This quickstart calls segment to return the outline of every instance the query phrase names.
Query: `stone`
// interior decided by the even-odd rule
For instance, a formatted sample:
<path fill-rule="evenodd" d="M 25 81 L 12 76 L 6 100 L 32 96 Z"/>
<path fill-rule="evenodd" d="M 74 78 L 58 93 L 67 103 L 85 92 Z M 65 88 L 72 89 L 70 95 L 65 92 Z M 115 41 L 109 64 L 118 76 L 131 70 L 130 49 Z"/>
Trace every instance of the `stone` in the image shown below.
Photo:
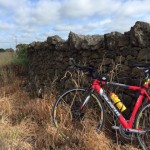
<path fill-rule="evenodd" d="M 120 38 L 118 40 L 117 47 L 120 47 L 118 48 L 128 46 L 130 42 L 130 38 L 128 36 L 124 35 L 120 35 Z"/>
<path fill-rule="evenodd" d="M 61 42 L 63 41 L 60 42 L 55 45 L 55 49 L 58 50 L 65 51 L 65 50 L 69 49 L 68 43 L 66 41 L 64 42 L 65 41 Z"/>
<path fill-rule="evenodd" d="M 124 63 L 125 59 L 125 57 L 121 56 L 117 56 L 115 60 L 115 61 L 118 65 L 119 62 L 119 64 Z"/>
<path fill-rule="evenodd" d="M 104 48 L 103 47 L 104 36 L 98 35 L 94 35 L 90 36 L 88 35 L 86 36 L 85 36 L 83 41 L 82 46 L 81 44 L 82 49 L 88 50 L 88 49 L 92 50 L 96 50 L 100 48 Z"/>
<path fill-rule="evenodd" d="M 118 32 L 112 32 L 104 35 L 105 48 L 109 50 L 116 50 L 117 48 L 118 42 L 119 40 L 122 36 L 122 34 Z"/>
<path fill-rule="evenodd" d="M 109 58 L 104 58 L 102 62 L 102 65 L 109 65 L 113 63 L 113 60 Z"/>
<path fill-rule="evenodd" d="M 47 38 L 47 42 L 49 45 L 53 44 L 51 45 L 55 45 L 60 42 L 61 42 L 65 41 L 57 35 L 53 36 Z"/>
<path fill-rule="evenodd" d="M 142 47 L 149 47 L 150 45 L 150 25 L 149 23 L 137 21 L 133 27 L 131 27 L 130 34 L 130 38 L 131 42 L 130 40 L 132 46 L 140 47 L 144 48 Z"/>
<path fill-rule="evenodd" d="M 133 57 L 130 55 L 129 54 L 126 58 L 127 61 L 133 60 L 135 58 Z"/>
<path fill-rule="evenodd" d="M 145 23 L 137 22 L 131 29 L 130 31 L 123 34 L 118 32 L 114 32 L 103 35 L 79 35 L 75 33 L 71 32 L 69 33 L 68 40 L 65 41 L 58 36 L 48 37 L 46 41 L 40 42 L 31 43 L 28 48 L 29 64 L 29 79 L 32 84 L 36 84 L 37 79 L 44 83 L 46 81 L 52 82 L 56 78 L 62 79 L 69 65 L 69 58 L 72 57 L 81 65 L 87 64 L 91 64 L 95 66 L 95 68 L 101 68 L 100 72 L 109 74 L 112 69 L 116 64 L 116 81 L 122 80 L 123 82 L 131 84 L 128 78 L 130 78 L 135 81 L 139 81 L 137 80 L 140 79 L 140 75 L 138 73 L 133 76 L 129 76 L 130 72 L 132 75 L 132 70 L 127 67 L 129 61 L 150 61 L 149 28 L 150 30 L 149 24 Z M 60 85 L 56 87 L 60 90 Z"/>
<path fill-rule="evenodd" d="M 140 61 L 150 61 L 150 48 L 143 48 L 145 49 L 141 49 L 138 55 L 138 58 L 136 58 Z"/>
<path fill-rule="evenodd" d="M 101 57 L 96 53 L 92 53 L 94 54 L 91 54 L 91 56 L 89 56 L 93 59 L 97 59 Z"/>
<path fill-rule="evenodd" d="M 103 47 L 104 36 L 98 35 L 79 35 L 72 32 L 71 33 L 70 31 L 68 40 L 70 47 L 70 49 L 85 50 L 96 50 Z"/>
<path fill-rule="evenodd" d="M 71 50 L 74 49 L 80 50 L 81 48 L 82 41 L 84 40 L 84 36 L 83 35 L 79 35 L 72 32 L 70 32 L 69 35 L 68 40 L 69 46 Z"/>

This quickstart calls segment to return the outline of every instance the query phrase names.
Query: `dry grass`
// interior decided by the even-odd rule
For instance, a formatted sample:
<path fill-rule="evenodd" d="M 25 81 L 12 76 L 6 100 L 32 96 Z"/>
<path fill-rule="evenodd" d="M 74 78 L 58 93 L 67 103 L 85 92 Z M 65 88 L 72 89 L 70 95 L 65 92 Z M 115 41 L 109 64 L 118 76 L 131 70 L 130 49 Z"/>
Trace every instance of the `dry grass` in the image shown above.
<path fill-rule="evenodd" d="M 15 56 L 14 52 L 0 52 L 0 67 L 1 67 L 8 64 L 13 60 Z"/>
<path fill-rule="evenodd" d="M 104 132 L 97 134 L 97 132 L 89 126 L 82 133 L 80 130 L 76 130 L 70 139 L 66 139 L 62 137 L 57 129 L 53 125 L 51 115 L 51 109 L 54 102 L 54 98 L 50 101 L 46 99 L 30 99 L 27 93 L 21 90 L 20 85 L 22 81 L 19 79 L 15 78 L 14 82 L 6 85 L 0 88 L 0 149 L 3 150 L 74 150 L 78 149 L 85 150 L 113 150 L 111 149 L 118 150 L 127 150 L 125 149 L 138 150 L 132 146 L 128 145 L 121 145 L 114 142 L 116 138 L 109 135 Z"/>
<path fill-rule="evenodd" d="M 21 84 L 22 86 L 23 79 L 18 79 L 14 74 L 12 70 L 5 70 L 4 68 L 2 78 L 3 83 L 1 83 L 0 90 L 0 150 L 77 150 L 75 149 L 82 150 L 126 150 L 128 149 L 135 150 L 138 148 L 131 146 L 131 143 L 125 142 L 122 146 L 122 141 L 118 138 L 118 134 L 106 131 L 111 131 L 111 129 L 105 128 L 102 133 L 98 134 L 92 127 L 89 122 L 85 123 L 86 128 L 83 130 L 73 128 L 75 127 L 71 123 L 68 131 L 72 129 L 73 133 L 69 139 L 65 138 L 60 134 L 62 132 L 55 128 L 52 122 L 51 114 L 53 105 L 56 98 L 56 96 L 53 89 L 49 94 L 51 98 L 44 97 L 44 99 L 34 98 L 36 99 L 31 99 L 27 93 L 21 89 Z"/>

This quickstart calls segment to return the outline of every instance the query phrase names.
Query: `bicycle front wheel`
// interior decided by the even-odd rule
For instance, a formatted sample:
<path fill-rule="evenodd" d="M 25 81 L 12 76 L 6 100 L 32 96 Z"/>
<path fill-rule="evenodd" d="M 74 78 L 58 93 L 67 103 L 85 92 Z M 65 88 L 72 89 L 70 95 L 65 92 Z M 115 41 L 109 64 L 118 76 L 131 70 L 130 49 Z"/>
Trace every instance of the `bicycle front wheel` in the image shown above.
<path fill-rule="evenodd" d="M 87 95 L 87 90 L 83 88 L 79 88 L 81 89 L 73 89 L 66 92 L 57 99 L 53 108 L 52 115 L 53 120 L 55 127 L 59 129 L 59 131 L 60 131 L 68 135 L 73 136 L 73 135 L 76 131 L 80 131 L 80 133 L 82 133 L 81 131 L 86 131 L 89 129 L 91 130 L 92 128 L 98 130 L 99 130 L 103 127 L 104 121 L 104 116 L 105 114 L 102 102 L 97 97 L 94 93 L 91 93 Z M 87 103 L 83 109 L 81 111 L 81 107 L 88 95 L 89 97 L 89 99 Z"/>
<path fill-rule="evenodd" d="M 146 150 L 150 149 L 150 102 L 149 102 L 145 104 L 138 113 L 136 118 L 135 121 L 135 128 L 141 130 L 143 130 L 148 131 L 144 134 L 137 134 L 137 137 L 140 144 L 143 149 Z"/>

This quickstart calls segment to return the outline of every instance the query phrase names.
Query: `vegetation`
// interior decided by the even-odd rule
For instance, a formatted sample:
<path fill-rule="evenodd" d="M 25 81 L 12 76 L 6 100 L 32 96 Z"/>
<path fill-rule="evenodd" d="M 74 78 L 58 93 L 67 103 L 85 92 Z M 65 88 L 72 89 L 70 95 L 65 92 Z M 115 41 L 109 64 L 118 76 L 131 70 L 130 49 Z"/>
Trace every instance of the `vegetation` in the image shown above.
<path fill-rule="evenodd" d="M 79 130 L 74 130 L 74 133 L 70 139 L 65 139 L 61 134 L 60 136 L 60 131 L 55 128 L 52 121 L 51 114 L 52 107 L 57 96 L 55 88 L 55 81 L 54 83 L 52 92 L 47 94 L 50 96 L 45 95 L 43 99 L 35 98 L 31 99 L 23 86 L 25 80 L 16 76 L 13 70 L 6 67 L 2 67 L 1 72 L 0 81 L 1 79 L 0 86 L 0 150 L 43 150 L 74 150 L 78 149 L 91 150 L 103 150 L 105 149 L 110 150 L 114 149 L 119 150 L 126 150 L 128 149 L 133 150 L 137 150 L 137 149 L 132 142 L 128 142 L 118 139 L 118 132 L 113 132 L 115 133 L 110 132 L 110 128 L 105 130 L 100 135 L 93 129 L 92 129 L 90 125 L 85 129 L 81 131 Z M 22 44 L 18 46 L 19 48 L 16 53 L 17 53 L 17 57 L 13 55 L 11 58 L 11 52 L 3 53 L 0 57 L 0 64 L 7 64 L 10 58 L 10 62 L 15 58 L 22 60 L 16 62 L 24 65 L 28 61 L 22 61 L 27 59 L 27 50 L 26 52 L 27 45 L 22 45 Z M 7 61 L 4 63 L 1 61 L 4 56 L 5 55 Z M 109 135 L 107 130 L 109 130 Z"/>
<path fill-rule="evenodd" d="M 2 66 L 7 65 L 11 63 L 17 65 L 25 65 L 25 67 L 28 63 L 27 50 L 27 46 L 29 45 L 25 44 L 18 44 L 16 47 L 16 53 L 13 49 L 9 48 L 11 49 L 5 49 L 1 48 L 0 51 L 0 66 Z"/>
<path fill-rule="evenodd" d="M 18 44 L 16 47 L 16 56 L 14 60 L 13 61 L 14 64 L 24 65 L 28 65 L 27 49 L 28 45 L 26 44 Z"/>
<path fill-rule="evenodd" d="M 0 52 L 5 52 L 5 49 L 1 48 L 0 47 Z"/>
<path fill-rule="evenodd" d="M 13 61 L 15 57 L 14 52 L 8 52 L 4 51 L 6 52 L 0 52 L 0 67 L 4 66 L 5 65 L 9 64 Z"/>
<path fill-rule="evenodd" d="M 70 139 L 66 139 L 61 135 L 59 133 L 54 126 L 51 120 L 51 109 L 54 102 L 56 98 L 54 94 L 51 97 L 51 99 L 41 99 L 37 98 L 35 99 L 31 99 L 26 92 L 20 89 L 20 84 L 22 84 L 22 80 L 14 77 L 14 82 L 8 85 L 2 86 L 1 85 L 0 92 L 0 148 L 2 150 L 9 149 L 14 150 L 18 149 L 27 150 L 35 150 L 33 149 L 39 150 L 43 149 L 44 150 L 74 150 L 78 149 L 91 150 L 103 150 L 105 149 L 110 150 L 114 149 L 119 150 L 128 150 L 126 149 L 134 150 L 138 149 L 134 147 L 132 143 L 127 144 L 126 142 L 122 145 L 118 139 L 118 135 L 119 134 L 115 133 L 116 136 L 108 135 L 106 131 L 99 134 L 93 129 L 89 126 L 84 130 L 78 132 L 78 130 L 74 130 L 74 133 Z"/>
<path fill-rule="evenodd" d="M 0 48 L 0 52 L 13 52 L 15 51 L 11 48 L 8 48 L 6 49 Z"/>

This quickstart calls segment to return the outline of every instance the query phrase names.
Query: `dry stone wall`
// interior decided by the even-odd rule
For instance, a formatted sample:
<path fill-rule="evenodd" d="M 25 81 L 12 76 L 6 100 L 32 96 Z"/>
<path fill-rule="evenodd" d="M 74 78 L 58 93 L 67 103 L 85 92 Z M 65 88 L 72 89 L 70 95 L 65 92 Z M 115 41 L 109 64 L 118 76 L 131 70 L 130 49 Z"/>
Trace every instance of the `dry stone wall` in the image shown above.
<path fill-rule="evenodd" d="M 28 50 L 29 62 L 30 60 L 29 67 L 29 77 L 30 85 L 32 85 L 32 90 L 41 83 L 47 82 L 51 83 L 52 80 L 57 76 L 59 80 L 63 76 L 67 69 L 69 64 L 68 61 L 71 56 L 78 62 L 82 64 L 86 62 L 87 63 L 94 64 L 97 68 L 101 68 L 101 72 L 104 73 L 110 74 L 115 65 L 119 66 L 118 70 L 114 70 L 118 73 L 114 80 L 128 84 L 131 84 L 131 80 L 134 81 L 139 82 L 139 73 L 137 69 L 132 69 L 128 67 L 128 62 L 131 61 L 142 62 L 142 61 L 146 62 L 150 62 L 150 24 L 148 23 L 138 21 L 129 31 L 123 34 L 118 32 L 113 32 L 103 35 L 80 35 L 70 32 L 68 40 L 64 40 L 57 36 L 48 37 L 45 42 L 34 42 L 29 45 Z M 60 87 L 62 84 L 60 81 Z"/>

